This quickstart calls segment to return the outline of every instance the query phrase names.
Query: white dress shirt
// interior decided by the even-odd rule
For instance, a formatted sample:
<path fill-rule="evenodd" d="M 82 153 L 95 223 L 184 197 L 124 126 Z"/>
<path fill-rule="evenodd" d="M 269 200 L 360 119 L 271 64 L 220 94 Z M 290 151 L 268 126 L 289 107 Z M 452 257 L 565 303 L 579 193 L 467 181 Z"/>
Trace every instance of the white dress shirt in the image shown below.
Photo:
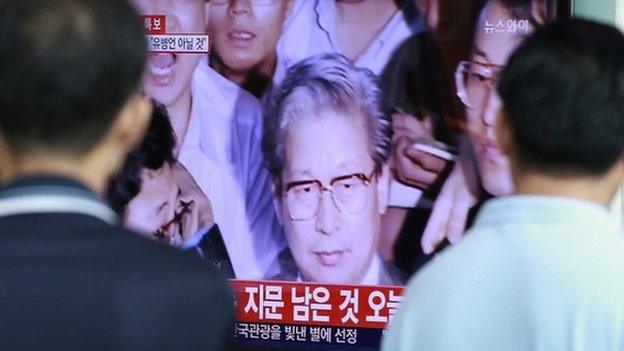
<path fill-rule="evenodd" d="M 277 46 L 278 64 L 274 78 L 274 82 L 279 83 L 284 75 L 285 69 L 308 57 L 323 53 L 343 52 L 338 42 L 335 27 L 337 11 L 335 0 L 304 0 L 295 2 L 291 15 L 285 22 L 283 32 Z M 403 12 L 399 10 L 392 17 L 360 56 L 355 61 L 356 66 L 367 68 L 377 75 L 381 73 L 392 54 L 399 45 L 412 34 L 409 24 L 405 19 Z"/>
<path fill-rule="evenodd" d="M 179 160 L 188 170 L 211 201 L 215 220 L 219 226 L 237 278 L 242 279 L 258 279 L 279 274 L 277 255 L 287 245 L 282 230 L 276 217 L 273 205 L 268 173 L 264 167 L 261 149 L 261 111 L 259 103 L 254 97 L 209 67 L 206 59 L 202 59 L 195 70 L 192 82 L 192 109 L 187 132 L 180 148 Z"/>
<path fill-rule="evenodd" d="M 484 205 L 473 227 L 459 243 L 440 254 L 411 280 L 398 315 L 391 324 L 389 332 L 383 343 L 383 350 L 506 350 L 624 350 L 624 239 L 621 226 L 603 207 L 587 202 L 564 198 L 536 196 L 511 196 L 491 200 Z"/>

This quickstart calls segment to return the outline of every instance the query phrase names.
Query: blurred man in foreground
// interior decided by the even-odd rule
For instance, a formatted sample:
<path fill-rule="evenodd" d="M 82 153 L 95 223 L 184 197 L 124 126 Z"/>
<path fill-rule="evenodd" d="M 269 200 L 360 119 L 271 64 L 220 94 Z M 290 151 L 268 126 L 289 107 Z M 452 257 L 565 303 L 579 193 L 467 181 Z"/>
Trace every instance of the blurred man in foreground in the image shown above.
<path fill-rule="evenodd" d="M 624 173 L 624 36 L 614 28 L 582 20 L 573 20 L 549 25 L 539 30 L 514 53 L 503 71 L 497 88 L 502 102 L 496 124 L 496 134 L 501 151 L 508 157 L 515 194 L 486 202 L 468 235 L 456 246 L 444 251 L 410 282 L 401 311 L 392 325 L 384 344 L 386 350 L 621 350 L 624 346 L 621 322 L 624 318 L 624 241 L 620 224 L 610 216 L 607 207 L 613 197 Z"/>
<path fill-rule="evenodd" d="M 142 137 L 151 112 L 150 100 L 138 94 L 140 78 L 146 62 L 145 42 L 140 20 L 131 6 L 122 0 L 7 0 L 0 2 L 0 161 L 2 183 L 7 185 L 0 193 L 0 342 L 3 350 L 61 349 L 66 350 L 103 350 L 222 349 L 229 338 L 232 315 L 229 308 L 232 302 L 224 281 L 193 256 L 185 255 L 117 227 L 117 216 L 98 197 L 103 194 L 109 177 L 117 171 L 127 154 Z"/>

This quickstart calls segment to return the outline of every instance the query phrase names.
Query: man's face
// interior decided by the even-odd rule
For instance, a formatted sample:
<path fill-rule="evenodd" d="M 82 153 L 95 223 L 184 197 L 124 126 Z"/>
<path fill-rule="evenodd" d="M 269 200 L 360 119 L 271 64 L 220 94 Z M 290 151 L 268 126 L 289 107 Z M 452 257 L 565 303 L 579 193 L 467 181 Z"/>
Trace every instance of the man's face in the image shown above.
<path fill-rule="evenodd" d="M 251 0 L 232 0 L 228 2 L 221 0 L 211 4 L 209 30 L 216 52 L 227 67 L 233 71 L 244 72 L 255 68 L 275 56 L 276 45 L 281 34 L 284 21 L 287 14 L 290 10 L 291 0 L 264 0 L 265 4 L 253 4 Z"/>
<path fill-rule="evenodd" d="M 371 176 L 375 165 L 370 155 L 367 133 L 359 118 L 334 111 L 324 111 L 313 116 L 301 117 L 289 127 L 286 137 L 286 162 L 282 177 L 278 211 L 283 221 L 290 248 L 304 280 L 337 283 L 360 283 L 366 273 L 376 250 L 379 234 L 380 217 L 385 209 L 380 200 L 386 194 L 377 175 L 372 175 L 370 183 L 363 184 L 359 178 L 343 178 L 355 174 Z M 333 195 L 324 190 L 316 191 L 320 198 L 309 193 L 315 185 L 294 187 L 287 191 L 290 185 L 317 179 L 326 189 L 331 185 Z M 353 192 L 356 186 L 363 186 L 360 191 Z M 336 206 L 341 205 L 342 211 Z"/>
<path fill-rule="evenodd" d="M 183 54 L 164 53 L 160 54 L 150 54 L 146 73 L 143 79 L 143 86 L 145 93 L 167 106 L 171 106 L 177 102 L 184 96 L 190 97 L 190 84 L 193 72 L 200 58 L 200 54 Z M 179 33 L 192 34 L 206 34 L 208 3 L 204 0 L 132 0 L 141 15 L 166 15 L 166 28 L 167 34 Z"/>
<path fill-rule="evenodd" d="M 171 166 L 167 162 L 159 170 L 151 170 L 143 168 L 141 172 L 141 187 L 140 191 L 128 204 L 126 208 L 124 223 L 130 228 L 154 240 L 160 240 L 169 242 L 171 238 L 175 237 L 179 230 L 178 225 L 174 223 L 168 227 L 164 234 L 166 237 L 160 238 L 155 235 L 160 228 L 171 222 L 179 208 L 180 190 L 175 181 Z"/>
<path fill-rule="evenodd" d="M 483 186 L 491 194 L 497 196 L 509 194 L 513 191 L 513 186 L 508 158 L 501 152 L 495 133 L 495 124 L 501 109 L 501 101 L 496 91 L 497 79 L 487 80 L 482 74 L 469 74 L 466 83 L 466 89 L 479 97 L 473 107 L 466 110 Z M 505 22 L 509 19 L 513 19 L 508 11 L 497 1 L 490 1 L 483 10 L 477 25 L 473 51 L 471 57 L 476 72 L 485 68 L 499 73 L 511 54 L 526 35 L 526 33 L 492 32 L 486 32 L 484 23 L 495 24 L 501 20 Z"/>
<path fill-rule="evenodd" d="M 159 170 L 151 170 L 144 168 L 141 173 L 141 190 L 129 203 L 126 208 L 124 221 L 125 225 L 151 239 L 160 241 L 177 247 L 198 231 L 214 224 L 211 205 L 207 197 L 199 188 L 190 174 L 179 162 L 173 164 L 165 163 Z"/>

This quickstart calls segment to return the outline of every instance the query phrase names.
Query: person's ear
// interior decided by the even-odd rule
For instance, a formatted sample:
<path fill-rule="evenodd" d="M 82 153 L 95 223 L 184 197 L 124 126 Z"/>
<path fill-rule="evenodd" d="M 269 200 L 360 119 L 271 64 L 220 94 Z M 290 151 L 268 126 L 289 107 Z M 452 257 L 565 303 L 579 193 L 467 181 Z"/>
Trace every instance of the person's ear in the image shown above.
<path fill-rule="evenodd" d="M 381 170 L 377 178 L 377 184 L 376 184 L 378 212 L 379 214 L 383 215 L 386 211 L 388 205 L 389 197 L 390 175 L 390 171 L 387 164 L 382 166 Z"/>
<path fill-rule="evenodd" d="M 151 120 L 153 106 L 151 100 L 144 95 L 136 94 L 127 101 L 114 122 L 113 129 L 116 140 L 124 150 L 129 151 L 133 149 L 142 141 Z"/>
<path fill-rule="evenodd" d="M 505 155 L 511 159 L 514 153 L 515 149 L 512 132 L 507 115 L 504 108 L 501 108 L 498 113 L 495 124 L 495 128 L 496 138 L 498 142 L 498 146 Z"/>

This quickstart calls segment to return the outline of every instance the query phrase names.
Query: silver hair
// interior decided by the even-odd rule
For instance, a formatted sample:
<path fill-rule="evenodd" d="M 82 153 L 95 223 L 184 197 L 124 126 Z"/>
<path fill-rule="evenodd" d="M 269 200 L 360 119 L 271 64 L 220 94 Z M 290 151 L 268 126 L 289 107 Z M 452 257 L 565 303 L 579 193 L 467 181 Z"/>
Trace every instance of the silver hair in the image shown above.
<path fill-rule="evenodd" d="M 302 60 L 289 69 L 284 80 L 269 96 L 264 105 L 263 153 L 268 169 L 274 180 L 279 181 L 284 167 L 285 159 L 285 135 L 292 122 L 301 116 L 327 109 L 356 113 L 364 117 L 363 122 L 368 134 L 370 154 L 378 170 L 388 159 L 391 149 L 392 129 L 389 117 L 383 112 L 382 95 L 375 75 L 368 69 L 355 67 L 347 58 L 338 54 L 322 54 Z"/>

